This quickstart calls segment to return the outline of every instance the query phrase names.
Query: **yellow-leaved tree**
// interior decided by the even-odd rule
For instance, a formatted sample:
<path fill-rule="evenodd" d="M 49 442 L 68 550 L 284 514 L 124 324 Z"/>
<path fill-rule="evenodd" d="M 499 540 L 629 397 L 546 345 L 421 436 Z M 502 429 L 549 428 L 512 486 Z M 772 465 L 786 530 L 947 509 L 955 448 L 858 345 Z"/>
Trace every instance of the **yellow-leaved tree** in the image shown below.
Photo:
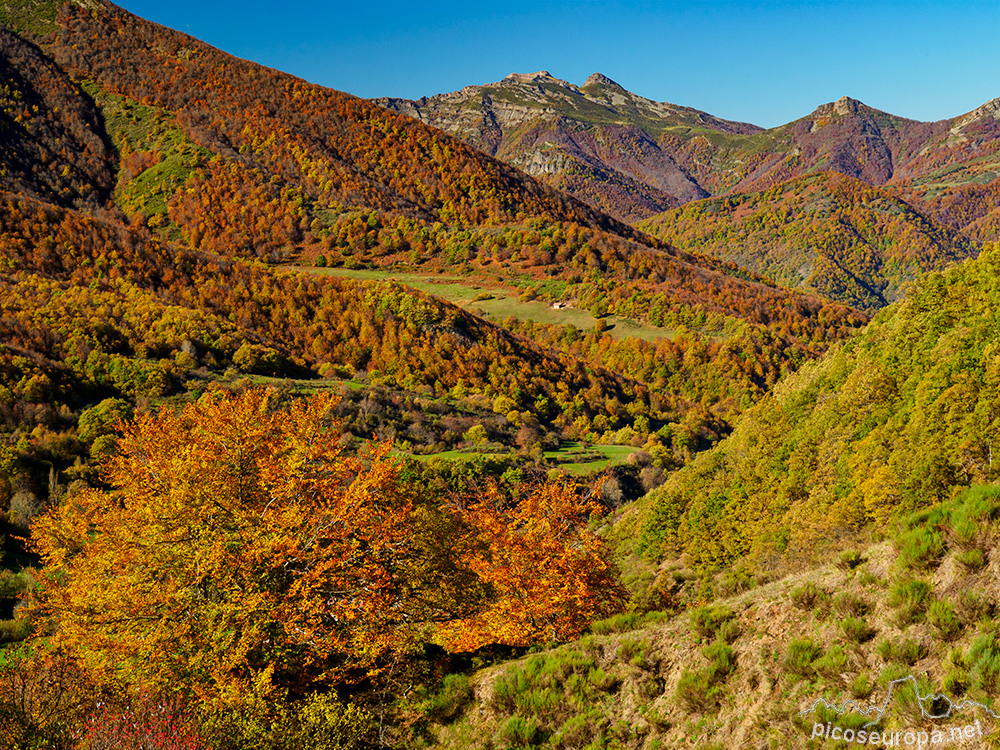
<path fill-rule="evenodd" d="M 433 604 L 414 577 L 426 575 L 424 542 L 414 531 L 414 510 L 385 444 L 373 446 L 365 459 L 345 454 L 338 443 L 341 433 L 328 415 L 334 399 L 320 395 L 277 408 L 268 392 L 257 389 L 234 395 L 208 395 L 176 412 L 140 415 L 123 430 L 117 453 L 106 465 L 109 491 L 91 490 L 75 497 L 37 522 L 33 540 L 48 572 L 35 607 L 52 621 L 54 642 L 77 655 L 101 678 L 166 693 L 182 691 L 203 705 L 236 705 L 288 690 L 301 694 L 317 684 L 345 681 L 371 673 L 387 655 L 411 647 L 422 612 Z"/>
<path fill-rule="evenodd" d="M 446 623 L 441 627 L 442 638 L 453 650 L 470 651 L 491 643 L 519 646 L 576 639 L 592 621 L 621 611 L 626 597 L 603 540 L 588 529 L 588 520 L 602 511 L 595 501 L 579 497 L 573 486 L 559 480 L 517 487 L 514 499 L 507 499 L 494 481 L 461 513 L 473 544 L 462 554 L 463 561 L 487 587 L 490 596 L 474 615 Z"/>

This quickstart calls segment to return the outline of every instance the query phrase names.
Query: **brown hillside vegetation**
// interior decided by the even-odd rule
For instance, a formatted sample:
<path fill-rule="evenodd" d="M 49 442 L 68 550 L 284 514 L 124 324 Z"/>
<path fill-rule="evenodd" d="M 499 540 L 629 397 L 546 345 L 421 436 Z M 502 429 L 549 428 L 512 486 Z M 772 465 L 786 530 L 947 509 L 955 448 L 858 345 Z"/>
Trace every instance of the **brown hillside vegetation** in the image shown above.
<path fill-rule="evenodd" d="M 100 206 L 109 198 L 112 182 L 113 160 L 107 145 L 101 138 L 97 110 L 81 94 L 65 73 L 43 55 L 34 45 L 21 39 L 5 27 L 0 26 L 0 172 L 0 189 L 15 192 L 22 192 L 65 206 Z"/>
<path fill-rule="evenodd" d="M 904 286 L 925 271 L 938 269 L 978 253 L 979 245 L 945 225 L 920 213 L 891 192 L 831 171 L 789 181 L 763 192 L 695 202 L 640 223 L 639 227 L 677 246 L 714 255 L 769 276 L 790 287 L 800 287 L 865 308 L 878 309 L 899 298 Z M 952 199 L 952 208 L 942 208 L 938 213 L 955 218 L 963 207 L 971 218 L 984 210 L 985 196 Z"/>

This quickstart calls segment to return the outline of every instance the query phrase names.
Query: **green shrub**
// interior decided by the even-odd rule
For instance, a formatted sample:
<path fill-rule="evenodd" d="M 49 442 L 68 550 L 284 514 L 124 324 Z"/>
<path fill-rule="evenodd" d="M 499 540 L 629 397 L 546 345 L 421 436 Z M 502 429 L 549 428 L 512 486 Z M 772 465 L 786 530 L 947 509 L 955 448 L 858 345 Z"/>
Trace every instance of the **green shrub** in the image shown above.
<path fill-rule="evenodd" d="M 955 667 L 948 672 L 943 681 L 943 688 L 946 693 L 952 696 L 961 696 L 965 694 L 969 684 L 969 675 L 967 671 L 961 668 Z"/>
<path fill-rule="evenodd" d="M 987 558 L 983 550 L 977 548 L 973 548 L 961 552 L 957 554 L 956 558 L 960 565 L 967 570 L 971 572 L 978 572 L 987 564 Z"/>
<path fill-rule="evenodd" d="M 898 661 L 909 666 L 911 666 L 927 655 L 927 647 L 922 642 L 908 638 L 898 645 L 895 652 Z"/>
<path fill-rule="evenodd" d="M 736 641 L 741 634 L 741 629 L 739 623 L 735 620 L 728 620 L 719 627 L 718 636 L 721 640 L 727 643 L 732 643 Z"/>
<path fill-rule="evenodd" d="M 8 620 L 0 620 L 0 643 L 13 643 L 23 641 L 31 634 L 31 623 L 29 619 L 25 618 Z"/>
<path fill-rule="evenodd" d="M 678 683 L 677 692 L 677 699 L 691 711 L 704 711 L 717 703 L 721 688 L 715 685 L 709 672 L 702 670 L 684 670 Z"/>
<path fill-rule="evenodd" d="M 493 742 L 499 748 L 521 748 L 532 745 L 538 733 L 538 723 L 532 719 L 527 719 L 516 715 L 508 718 L 499 728 L 493 736 Z"/>
<path fill-rule="evenodd" d="M 899 563 L 905 567 L 913 569 L 927 569 L 940 560 L 945 550 L 942 534 L 935 529 L 927 526 L 921 526 L 902 533 L 897 537 L 896 542 Z"/>
<path fill-rule="evenodd" d="M 946 601 L 933 601 L 927 609 L 927 620 L 939 633 L 942 638 L 947 641 L 952 640 L 960 635 L 962 631 L 962 624 L 957 616 L 953 605 Z"/>
<path fill-rule="evenodd" d="M 970 648 L 967 659 L 969 666 L 969 671 L 973 687 L 994 695 L 1000 688 L 1000 646 L 997 642 L 996 633 L 985 633 L 977 638 Z"/>
<path fill-rule="evenodd" d="M 813 663 L 822 653 L 822 649 L 810 639 L 796 639 L 789 644 L 784 661 L 785 668 L 793 674 L 803 677 L 810 677 L 814 672 Z"/>
<path fill-rule="evenodd" d="M 756 578 L 743 569 L 735 570 L 731 569 L 724 572 L 717 582 L 717 586 L 718 594 L 723 597 L 728 597 L 733 596 L 747 590 L 755 588 L 758 584 Z"/>
<path fill-rule="evenodd" d="M 920 580 L 914 580 L 897 583 L 891 590 L 889 602 L 891 606 L 897 608 L 896 617 L 897 624 L 902 627 L 921 619 L 927 606 L 931 588 L 927 582 Z"/>
<path fill-rule="evenodd" d="M 699 635 L 705 638 L 713 637 L 722 624 L 734 618 L 734 614 L 729 608 L 722 605 L 710 605 L 691 610 L 691 628 Z"/>
<path fill-rule="evenodd" d="M 721 641 L 717 641 L 703 648 L 703 654 L 710 662 L 709 671 L 711 676 L 714 681 L 721 681 L 735 670 L 736 662 L 736 658 L 735 651 L 727 644 Z"/>
<path fill-rule="evenodd" d="M 14 598 L 18 597 L 29 589 L 32 584 L 32 579 L 27 573 L 23 571 L 15 573 L 9 570 L 0 570 L 0 598 Z"/>
<path fill-rule="evenodd" d="M 601 635 L 605 634 L 625 632 L 640 627 L 644 624 L 644 615 L 642 614 L 633 612 L 620 614 L 603 620 L 597 621 L 591 624 L 590 629 L 592 633 Z"/>
<path fill-rule="evenodd" d="M 448 720 L 457 715 L 472 698 L 473 692 L 466 676 L 459 674 L 447 674 L 444 679 L 440 690 L 425 703 L 424 710 L 427 715 L 439 720 Z"/>
<path fill-rule="evenodd" d="M 841 620 L 840 625 L 846 638 L 853 643 L 863 643 L 871 640 L 874 636 L 876 631 L 871 627 L 867 623 L 863 618 L 857 617 L 849 617 Z"/>
<path fill-rule="evenodd" d="M 594 736 L 594 728 L 589 716 L 585 714 L 579 714 L 565 721 L 551 739 L 551 745 L 555 748 L 575 748 L 582 747 Z"/>
<path fill-rule="evenodd" d="M 602 668 L 592 668 L 588 673 L 588 681 L 597 689 L 603 691 L 610 691 L 618 684 L 618 680 L 614 677 L 607 674 Z"/>
<path fill-rule="evenodd" d="M 522 670 L 515 669 L 498 678 L 494 684 L 492 702 L 495 707 L 505 710 L 514 710 L 516 698 L 530 689 L 531 685 L 529 679 Z"/>
<path fill-rule="evenodd" d="M 874 688 L 873 684 L 865 674 L 858 674 L 849 684 L 848 689 L 851 695 L 856 699 L 867 699 L 871 694 Z"/>
<path fill-rule="evenodd" d="M 908 638 L 898 643 L 888 639 L 880 643 L 876 649 L 879 654 L 884 660 L 911 666 L 928 654 L 926 646 L 917 640 Z"/>
<path fill-rule="evenodd" d="M 847 658 L 842 647 L 836 644 L 825 654 L 815 660 L 812 665 L 815 670 L 826 677 L 833 678 L 841 674 L 847 662 Z"/>
<path fill-rule="evenodd" d="M 829 593 L 812 582 L 808 582 L 800 586 L 792 589 L 789 595 L 792 602 L 798 609 L 808 610 L 829 602 Z"/>
<path fill-rule="evenodd" d="M 634 658 L 644 656 L 647 646 L 644 642 L 638 642 L 627 639 L 623 639 L 619 645 L 618 654 L 619 659 L 626 661 L 630 661 Z"/>
<path fill-rule="evenodd" d="M 834 597 L 833 606 L 834 610 L 842 617 L 862 617 L 870 611 L 870 607 L 867 601 L 861 597 L 851 592 L 842 592 Z"/>
<path fill-rule="evenodd" d="M 996 485 L 978 485 L 967 489 L 958 497 L 962 504 L 956 509 L 955 516 L 959 518 L 966 517 L 983 524 L 1000 519 L 1000 488 Z"/>
<path fill-rule="evenodd" d="M 563 694 L 550 687 L 526 691 L 515 698 L 515 705 L 518 710 L 532 716 L 549 716 L 556 713 L 563 704 Z"/>
<path fill-rule="evenodd" d="M 861 553 L 855 550 L 844 550 L 838 556 L 835 566 L 845 572 L 854 570 L 868 560 Z"/>
<path fill-rule="evenodd" d="M 993 606 L 989 600 L 980 592 L 966 589 L 960 592 L 957 599 L 956 612 L 963 623 L 970 624 L 983 619 L 989 616 L 993 610 Z"/>

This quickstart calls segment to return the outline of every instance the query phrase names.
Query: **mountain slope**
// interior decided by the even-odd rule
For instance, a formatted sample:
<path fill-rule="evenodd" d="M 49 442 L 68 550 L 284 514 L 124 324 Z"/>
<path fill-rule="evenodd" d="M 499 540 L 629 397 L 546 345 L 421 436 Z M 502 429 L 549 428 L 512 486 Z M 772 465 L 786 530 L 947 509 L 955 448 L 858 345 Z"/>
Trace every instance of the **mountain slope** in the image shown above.
<path fill-rule="evenodd" d="M 890 518 L 950 498 L 955 491 L 974 482 L 996 482 L 999 468 L 993 458 L 995 435 L 1000 423 L 1000 352 L 996 343 L 1000 337 L 1000 258 L 994 245 L 977 259 L 921 278 L 911 296 L 879 313 L 863 333 L 787 379 L 739 419 L 733 434 L 713 451 L 703 455 L 630 510 L 617 533 L 628 547 L 654 560 L 680 555 L 707 570 L 743 559 L 754 569 L 771 570 L 814 557 L 829 545 L 867 529 L 885 530 Z"/>
<path fill-rule="evenodd" d="M 584 638 L 450 680 L 422 705 L 430 748 L 538 747 L 547 749 L 579 747 L 719 749 L 776 747 L 802 750 L 815 747 L 905 746 L 907 737 L 931 747 L 1000 748 L 995 707 L 1000 649 L 994 613 L 1000 602 L 995 551 L 1000 511 L 1000 491 L 996 485 L 973 488 L 930 512 L 904 520 L 899 539 L 849 548 L 833 561 L 772 581 L 742 581 L 731 573 L 709 580 L 725 593 L 707 604 L 669 613 L 627 614 L 596 623 Z M 933 553 L 923 557 L 913 555 L 917 537 L 936 543 Z M 691 571 L 674 568 L 661 576 L 668 581 L 683 581 Z"/>
<path fill-rule="evenodd" d="M 99 117 L 95 108 L 60 69 L 44 56 L 37 47 L 0 25 L 0 78 L 3 82 L 0 92 L 0 190 L 26 193 L 61 205 L 98 207 L 104 204 L 110 194 L 114 159 L 107 144 L 100 137 Z"/>
<path fill-rule="evenodd" d="M 457 92 L 414 101 L 398 99 L 376 99 L 381 105 L 421 119 L 558 186 L 608 212 L 630 221 L 709 194 L 661 142 L 673 133 L 753 134 L 762 130 L 756 126 L 726 121 L 687 107 L 655 102 L 633 94 L 605 76 L 595 73 L 580 88 L 543 72 L 532 74 L 513 74 L 498 83 L 467 87 Z"/>
<path fill-rule="evenodd" d="M 940 268 L 978 253 L 980 246 L 946 225 L 924 215 L 890 192 L 831 171 L 788 181 L 766 191 L 698 201 L 641 222 L 636 226 L 679 247 L 717 256 L 767 276 L 788 287 L 798 287 L 863 308 L 878 309 L 899 298 L 903 288 L 923 272 Z"/>

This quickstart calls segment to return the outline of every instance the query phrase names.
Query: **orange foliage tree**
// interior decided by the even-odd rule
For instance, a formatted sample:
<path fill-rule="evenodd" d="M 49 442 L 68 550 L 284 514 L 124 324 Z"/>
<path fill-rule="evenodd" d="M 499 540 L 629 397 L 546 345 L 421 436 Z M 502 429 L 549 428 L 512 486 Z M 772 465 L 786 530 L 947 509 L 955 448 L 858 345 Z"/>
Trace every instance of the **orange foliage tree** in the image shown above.
<path fill-rule="evenodd" d="M 443 640 L 456 651 L 470 651 L 490 643 L 522 646 L 540 642 L 566 641 L 577 637 L 594 620 L 621 611 L 625 595 L 602 540 L 587 528 L 588 519 L 601 511 L 594 501 L 580 498 L 572 486 L 563 482 L 551 482 L 528 488 L 527 494 L 512 506 L 493 482 L 479 498 L 462 512 L 476 542 L 463 556 L 465 564 L 480 577 L 492 594 L 476 615 L 447 623 L 442 629 Z"/>
<path fill-rule="evenodd" d="M 81 655 L 103 678 L 171 692 L 182 688 L 200 700 L 225 704 L 280 689 L 302 690 L 318 680 L 347 678 L 368 671 L 386 654 L 405 648 L 420 617 L 419 584 L 409 579 L 425 556 L 414 549 L 413 504 L 401 489 L 386 445 L 374 445 L 367 461 L 341 453 L 339 429 L 327 418 L 334 399 L 320 395 L 277 410 L 264 390 L 251 390 L 235 396 L 207 397 L 176 412 L 141 416 L 123 432 L 118 453 L 106 466 L 111 492 L 92 490 L 76 497 L 37 522 L 34 542 L 50 572 L 36 605 L 57 624 L 54 640 Z"/>

